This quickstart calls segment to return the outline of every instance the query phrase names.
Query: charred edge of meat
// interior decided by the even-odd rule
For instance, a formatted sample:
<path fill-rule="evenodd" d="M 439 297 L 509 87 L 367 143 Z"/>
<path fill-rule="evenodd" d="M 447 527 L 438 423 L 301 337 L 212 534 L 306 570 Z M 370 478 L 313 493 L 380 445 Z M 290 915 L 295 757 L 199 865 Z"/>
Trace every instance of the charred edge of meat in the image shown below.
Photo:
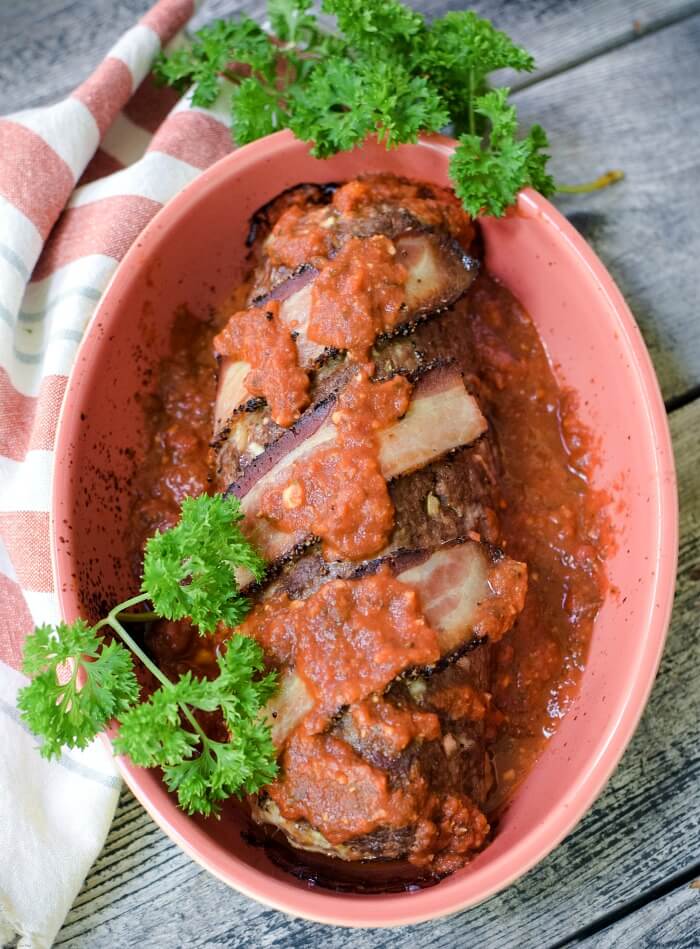
<path fill-rule="evenodd" d="M 427 561 L 439 551 L 456 547 L 473 541 L 467 536 L 460 536 L 430 548 L 416 549 L 399 549 L 387 555 L 359 564 L 326 561 L 320 554 L 313 554 L 305 560 L 297 561 L 282 588 L 292 599 L 297 599 L 302 592 L 310 595 L 324 583 L 338 579 L 359 579 L 375 574 L 382 566 L 389 566 L 393 574 L 400 579 L 402 573 Z M 429 677 L 445 669 L 473 650 L 488 642 L 488 636 L 475 636 L 461 644 L 431 665 L 408 668 L 396 677 L 395 681 Z M 500 547 L 484 542 L 479 543 L 487 550 L 490 560 L 495 564 L 506 558 L 506 554 Z M 246 591 L 253 599 L 262 592 L 262 586 L 258 584 Z M 290 560 L 277 564 L 273 579 L 278 576 Z M 301 574 L 296 586 L 293 579 L 295 570 Z M 303 545 L 297 554 L 303 551 Z"/>
<path fill-rule="evenodd" d="M 275 300 L 282 301 L 301 289 L 320 272 L 310 264 L 306 263 L 299 266 L 287 277 L 267 293 L 260 294 L 251 300 L 251 306 L 259 307 L 264 306 L 266 302 Z"/>
<path fill-rule="evenodd" d="M 482 266 L 483 258 L 471 253 L 467 253 L 457 239 L 450 234 L 439 231 L 431 231 L 440 234 L 442 246 L 448 249 L 458 258 L 465 270 L 473 274 L 476 279 Z M 430 233 L 431 228 L 422 228 L 425 232 Z M 460 294 L 461 298 L 465 294 Z"/>
<path fill-rule="evenodd" d="M 378 335 L 374 346 L 381 345 L 394 339 L 410 337 L 419 326 L 430 320 L 436 319 L 447 312 L 465 296 L 472 284 L 473 279 L 456 298 L 447 300 L 444 304 L 417 310 L 410 319 L 400 323 L 393 330 Z M 288 278 L 270 292 L 255 299 L 253 305 L 262 306 L 267 300 L 284 300 L 300 290 L 317 275 L 318 271 L 310 265 L 306 264 L 299 268 Z M 212 448 L 217 449 L 227 440 L 236 417 L 263 408 L 266 404 L 264 399 L 258 397 L 247 400 L 231 410 L 227 422 L 220 430 L 210 444 Z M 477 260 L 464 252 L 456 240 L 447 236 L 442 236 L 440 240 L 442 245 L 450 248 L 450 252 L 457 256 L 466 270 L 477 276 L 480 266 Z M 342 355 L 344 351 L 331 347 L 326 347 L 315 360 L 311 371 L 320 369 L 332 359 Z M 421 226 L 416 232 L 434 235 L 435 231 Z"/>
<path fill-rule="evenodd" d="M 306 197 L 310 204 L 317 205 L 329 204 L 334 192 L 339 185 L 335 183 L 321 184 L 302 182 L 285 189 L 255 211 L 251 216 L 245 244 L 248 248 L 254 244 L 260 230 L 270 226 L 269 215 L 270 210 L 279 199 L 285 195 L 290 194 L 298 190 L 307 191 Z"/>
<path fill-rule="evenodd" d="M 485 244 L 481 220 L 478 216 L 472 219 L 472 224 L 474 228 L 474 237 L 470 249 L 477 260 L 483 262 L 485 255 Z"/>
<path fill-rule="evenodd" d="M 398 243 L 402 237 L 425 235 L 438 238 L 440 248 L 446 251 L 462 264 L 464 270 L 476 277 L 481 267 L 480 260 L 465 251 L 456 239 L 448 234 L 420 223 L 417 219 L 412 219 L 416 222 L 391 239 Z M 310 264 L 306 263 L 299 266 L 287 277 L 267 293 L 256 296 L 250 303 L 254 306 L 262 306 L 269 300 L 284 300 L 302 288 L 320 272 Z M 424 311 L 418 311 L 415 320 L 434 314 L 439 314 L 451 306 L 468 291 L 469 286 L 456 297 L 443 305 Z M 403 323 L 390 333 L 382 334 L 378 339 L 390 338 L 398 332 L 418 323 Z M 333 258 L 341 248 L 339 247 L 330 252 L 329 260 Z"/>
<path fill-rule="evenodd" d="M 209 443 L 209 447 L 217 452 L 230 437 L 234 423 L 242 414 L 249 414 L 267 407 L 267 403 L 263 397 L 252 397 L 231 413 L 226 424 L 222 426 Z M 357 368 L 353 363 L 344 362 L 326 377 L 327 382 L 322 396 L 316 399 L 305 411 L 312 412 L 329 398 L 335 398 L 334 393 L 340 390 Z M 401 375 L 410 378 L 412 372 L 397 365 L 388 374 L 378 369 L 375 375 L 376 381 L 384 381 L 396 375 Z M 270 438 L 265 443 L 265 449 L 269 448 L 290 430 L 272 423 L 269 430 Z M 436 359 L 426 362 L 423 353 L 417 351 L 415 356 L 420 365 L 413 372 L 413 376 L 420 370 L 426 371 L 437 366 L 440 361 Z M 317 361 L 316 369 L 320 369 L 330 361 L 342 355 L 339 350 L 328 348 L 321 359 Z M 245 470 L 255 459 L 244 453 L 239 458 L 240 469 Z"/>
<path fill-rule="evenodd" d="M 382 566 L 388 563 L 391 567 L 393 572 L 398 575 L 429 560 L 439 551 L 453 548 L 469 543 L 477 543 L 486 550 L 491 561 L 495 564 L 507 558 L 502 548 L 483 541 L 476 541 L 468 535 L 460 535 L 445 542 L 426 548 L 400 548 L 385 556 L 353 566 L 355 571 L 352 578 L 374 574 Z"/>
<path fill-rule="evenodd" d="M 261 849 L 273 864 L 298 879 L 308 884 L 335 892 L 375 894 L 410 892 L 435 885 L 448 874 L 437 874 L 429 870 L 420 870 L 406 860 L 386 859 L 370 859 L 347 862 L 333 856 L 300 850 L 294 847 L 280 829 L 268 824 L 258 824 L 251 821 L 250 826 L 240 836 L 251 846 Z"/>
<path fill-rule="evenodd" d="M 234 411 L 228 421 L 218 432 L 215 436 L 209 443 L 210 448 L 217 450 L 226 442 L 231 434 L 233 424 L 237 415 L 251 413 L 265 407 L 267 403 L 264 398 L 255 396 L 249 399 Z"/>
<path fill-rule="evenodd" d="M 280 436 L 266 446 L 264 452 L 252 460 L 245 468 L 241 477 L 227 488 L 225 494 L 244 497 L 257 481 L 271 470 L 277 462 L 302 441 L 314 434 L 328 418 L 339 396 L 340 389 L 329 394 L 306 410 L 298 421 L 282 432 Z M 447 374 L 461 373 L 455 361 L 451 360 L 436 359 L 426 366 L 422 366 L 413 373 L 399 370 L 394 374 L 405 376 L 414 386 L 411 397 L 412 401 L 417 394 L 426 395 L 439 390 Z"/>
<path fill-rule="evenodd" d="M 241 477 L 227 488 L 225 495 L 245 496 L 257 481 L 271 470 L 281 458 L 302 441 L 312 436 L 327 419 L 332 410 L 337 398 L 337 393 L 332 393 L 305 411 L 297 422 L 287 429 L 274 441 L 266 446 L 264 452 L 251 461 L 246 467 Z"/>
<path fill-rule="evenodd" d="M 209 443 L 210 448 L 217 450 L 227 441 L 231 433 L 234 420 L 237 414 L 251 413 L 265 407 L 267 403 L 263 397 L 257 396 L 252 396 L 232 412 L 227 421 L 216 433 Z M 217 367 L 217 371 L 220 366 L 222 358 L 218 353 L 215 356 Z"/>
<path fill-rule="evenodd" d="M 344 561 L 327 561 L 318 553 L 312 553 L 303 560 L 294 559 L 300 554 L 309 550 L 318 542 L 315 538 L 296 546 L 293 552 L 270 565 L 264 581 L 248 586 L 245 594 L 254 600 L 277 579 L 284 568 L 292 564 L 292 569 L 280 587 L 280 592 L 285 592 L 293 599 L 302 599 L 302 594 L 311 595 L 324 583 L 334 580 L 360 579 L 374 574 L 383 566 L 389 566 L 395 576 L 426 562 L 439 551 L 453 548 L 468 543 L 477 543 L 467 535 L 461 535 L 446 541 L 424 548 L 400 548 L 380 557 L 359 563 Z M 497 546 L 480 540 L 479 545 L 484 548 L 494 564 L 506 558 L 505 552 Z M 486 637 L 475 637 L 477 644 L 486 641 Z M 295 573 L 300 575 L 295 583 Z"/>
<path fill-rule="evenodd" d="M 444 670 L 455 663 L 464 656 L 489 642 L 488 636 L 474 636 L 469 640 L 462 643 L 451 652 L 441 657 L 433 664 L 427 666 L 415 667 L 405 670 L 397 676 L 395 681 L 407 681 L 418 678 L 428 678 Z"/>
<path fill-rule="evenodd" d="M 326 571 L 322 583 L 327 580 L 355 578 L 370 574 L 375 571 L 365 569 L 368 564 L 379 563 L 381 559 L 355 564 L 345 561 L 327 561 L 319 554 L 312 553 L 312 549 L 320 543 L 320 538 L 313 536 L 309 536 L 267 564 L 264 585 L 268 586 L 275 582 L 286 568 L 297 563 L 306 563 L 301 557 L 306 553 L 317 559 Z M 450 539 L 432 548 L 423 548 L 419 549 L 401 548 L 402 552 L 411 552 L 414 557 L 413 564 L 407 562 L 401 569 L 406 570 L 411 566 L 417 566 L 443 546 L 448 547 L 466 541 L 460 534 L 460 540 Z M 441 460 L 452 459 L 471 449 L 488 436 L 488 432 L 469 445 L 460 446 L 447 452 Z M 261 584 L 251 583 L 245 587 L 245 595 L 254 600 L 262 590 Z M 496 546 L 482 539 L 480 543 L 501 559 L 506 555 Z M 485 637 L 475 641 L 474 646 L 487 641 Z M 233 485 L 225 493 L 225 497 L 233 492 Z M 391 481 L 412 475 L 399 475 Z M 356 573 L 346 571 L 356 569 Z M 386 555 L 389 561 L 392 555 Z M 421 555 L 426 550 L 425 556 Z"/>
<path fill-rule="evenodd" d="M 237 418 L 243 415 L 251 413 L 267 407 L 267 401 L 262 397 L 256 395 L 232 410 L 227 422 L 216 434 L 209 444 L 211 448 L 217 450 L 227 441 L 231 434 L 233 426 Z M 330 360 L 340 355 L 340 351 L 329 347 L 316 362 L 315 368 L 320 369 Z M 273 444 L 281 437 L 291 429 L 280 428 L 278 434 L 267 443 L 267 447 Z M 324 395 L 324 398 L 311 406 L 306 411 L 311 410 L 329 397 Z M 396 374 L 403 372 L 399 369 Z M 382 379 L 385 377 L 377 377 Z"/>
<path fill-rule="evenodd" d="M 245 402 L 241 404 L 232 410 L 226 424 L 222 427 L 214 438 L 210 443 L 210 447 L 215 448 L 219 448 L 223 442 L 227 440 L 231 433 L 232 426 L 237 417 L 256 411 L 267 406 L 266 400 L 262 397 L 252 397 Z M 319 369 L 323 367 L 327 362 L 341 354 L 340 350 L 333 348 L 327 348 L 316 361 L 314 368 Z"/>

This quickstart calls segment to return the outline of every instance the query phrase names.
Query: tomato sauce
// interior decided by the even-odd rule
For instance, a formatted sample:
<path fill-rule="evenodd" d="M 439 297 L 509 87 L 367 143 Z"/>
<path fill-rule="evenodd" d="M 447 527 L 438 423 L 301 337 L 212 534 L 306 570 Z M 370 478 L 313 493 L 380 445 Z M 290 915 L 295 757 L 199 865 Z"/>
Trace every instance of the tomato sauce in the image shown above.
<path fill-rule="evenodd" d="M 333 196 L 332 206 L 340 214 L 353 215 L 388 203 L 399 206 L 426 227 L 446 229 L 467 250 L 475 237 L 473 223 L 452 191 L 432 185 L 428 186 L 420 182 L 411 181 L 391 175 L 370 175 L 352 180 L 338 189 Z"/>
<path fill-rule="evenodd" d="M 385 772 L 371 766 L 346 743 L 328 734 L 311 736 L 295 734 L 281 758 L 284 781 L 276 781 L 269 788 L 269 794 L 284 815 L 293 820 L 304 819 L 319 829 L 330 843 L 340 845 L 381 828 L 390 830 L 416 826 L 407 860 L 416 867 L 430 866 L 431 872 L 441 876 L 463 865 L 465 858 L 484 843 L 489 831 L 489 821 L 476 805 L 463 795 L 449 794 L 443 797 L 432 793 L 426 780 L 416 771 L 404 786 L 391 788 Z"/>
<path fill-rule="evenodd" d="M 309 375 L 299 366 L 297 350 L 290 331 L 279 318 L 280 302 L 270 300 L 264 307 L 245 310 L 233 314 L 222 331 L 215 337 L 213 343 L 216 354 L 247 362 L 252 367 L 244 382 L 247 391 L 253 396 L 263 396 L 268 403 L 273 421 L 282 426 L 289 426 L 297 419 L 309 401 Z"/>
<path fill-rule="evenodd" d="M 384 754 L 388 751 L 393 755 L 397 755 L 417 739 L 432 741 L 441 737 L 441 728 L 438 716 L 431 712 L 423 712 L 401 708 L 384 700 L 380 695 L 374 694 L 358 702 L 354 703 L 350 711 L 354 728 L 362 740 L 364 746 L 371 747 L 372 739 L 376 736 L 377 752 Z"/>
<path fill-rule="evenodd" d="M 305 202 L 299 193 L 292 192 L 281 197 L 276 209 L 279 213 L 264 244 L 264 251 L 273 266 L 294 270 L 303 266 L 321 267 L 347 237 L 348 230 L 340 226 L 342 219 L 352 225 L 353 218 L 365 217 L 368 210 L 379 214 L 388 207 L 394 209 L 398 207 L 420 225 L 445 230 L 467 251 L 474 240 L 474 224 L 453 193 L 445 189 L 388 175 L 377 174 L 355 179 L 337 188 L 329 205 L 317 206 Z"/>
<path fill-rule="evenodd" d="M 272 487 L 263 498 L 259 513 L 270 520 L 278 529 L 289 532 L 300 531 L 321 538 L 327 559 L 364 559 L 377 553 L 386 545 L 394 523 L 394 511 L 379 463 L 378 433 L 398 420 L 407 411 L 411 387 L 407 380 L 399 376 L 384 382 L 372 382 L 362 369 L 340 395 L 332 419 L 338 432 L 333 446 L 317 451 L 311 458 L 295 463 L 288 481 L 281 487 Z"/>
<path fill-rule="evenodd" d="M 265 251 L 272 264 L 276 266 L 284 266 L 291 270 L 307 265 L 317 266 L 325 261 L 333 247 L 333 235 L 331 231 L 334 224 L 333 218 L 326 207 L 308 209 L 302 205 L 293 204 L 279 218 L 272 230 L 265 244 Z"/>
<path fill-rule="evenodd" d="M 413 822 L 419 817 L 428 792 L 423 782 L 415 782 L 411 788 L 390 789 L 387 775 L 364 760 L 345 742 L 331 735 L 294 735 L 282 757 L 283 780 L 274 782 L 268 792 L 286 818 L 294 820 L 304 818 L 321 831 L 330 843 L 341 844 L 355 837 L 370 833 L 380 826 L 401 827 Z"/>
<path fill-rule="evenodd" d="M 383 235 L 376 235 L 364 240 L 351 237 L 333 259 L 324 264 L 312 287 L 311 306 L 308 333 L 309 338 L 324 346 L 348 351 L 351 357 L 358 361 L 366 361 L 377 336 L 394 328 L 405 305 L 405 286 L 408 274 L 406 268 L 397 261 L 395 244 Z"/>
<path fill-rule="evenodd" d="M 494 703 L 505 718 L 495 749 L 497 782 L 490 806 L 500 806 L 524 777 L 557 727 L 577 689 L 596 617 L 606 589 L 605 557 L 611 543 L 606 512 L 607 497 L 590 486 L 596 458 L 594 439 L 577 418 L 575 395 L 559 387 L 531 318 L 504 287 L 488 276 L 480 277 L 470 294 L 466 313 L 479 379 L 479 398 L 496 433 L 502 465 L 500 524 L 507 554 L 528 564 L 528 588 L 524 610 L 509 633 L 494 648 Z"/>
<path fill-rule="evenodd" d="M 393 577 L 386 567 L 374 575 L 354 580 L 338 580 L 326 583 L 306 600 L 292 600 L 284 593 L 254 608 L 241 627 L 241 631 L 255 638 L 268 655 L 280 663 L 290 665 L 304 680 L 314 699 L 313 709 L 302 722 L 302 730 L 311 734 L 325 730 L 335 712 L 376 692 L 381 692 L 404 669 L 432 664 L 440 655 L 437 633 L 424 620 L 416 591 Z"/>
<path fill-rule="evenodd" d="M 149 427 L 149 446 L 134 482 L 134 499 L 131 518 L 135 572 L 139 577 L 143 546 L 147 538 L 157 531 L 163 531 L 175 525 L 179 519 L 180 504 L 185 497 L 209 493 L 211 470 L 209 444 L 212 437 L 212 418 L 216 387 L 216 362 L 211 341 L 216 327 L 210 322 L 201 322 L 184 310 L 176 315 L 171 341 L 172 355 L 161 364 L 156 391 L 145 402 L 144 411 Z"/>
<path fill-rule="evenodd" d="M 246 621 L 246 630 L 261 642 L 273 665 L 293 666 L 315 698 L 314 708 L 283 746 L 280 777 L 268 791 L 285 818 L 309 820 L 332 843 L 341 844 L 380 827 L 397 828 L 416 823 L 409 860 L 439 875 L 455 869 L 486 840 L 492 822 L 545 746 L 577 688 L 596 616 L 605 592 L 604 558 L 610 542 L 602 497 L 590 487 L 595 460 L 594 441 L 577 418 L 575 398 L 559 387 L 532 321 L 506 289 L 484 273 L 452 316 L 467 325 L 473 386 L 497 444 L 502 475 L 498 486 L 500 534 L 507 555 L 528 564 L 528 590 L 524 609 L 509 632 L 491 647 L 492 681 L 490 694 L 460 684 L 435 693 L 431 703 L 443 714 L 482 723 L 496 778 L 485 812 L 463 794 L 436 795 L 421 779 L 397 788 L 343 740 L 322 731 L 340 706 L 350 704 L 354 728 L 399 753 L 414 741 L 439 739 L 441 727 L 437 714 L 409 712 L 383 700 L 380 692 L 402 668 L 432 662 L 437 655 L 435 637 L 405 585 L 383 573 L 357 581 L 333 581 L 303 602 L 280 596 L 257 608 Z M 372 243 L 373 254 L 362 259 L 351 237 L 337 254 L 334 215 L 360 214 L 369 204 L 401 198 L 402 206 L 426 226 L 441 226 L 468 248 L 474 228 L 454 198 L 417 184 L 381 176 L 346 184 L 335 192 L 330 205 L 316 207 L 290 199 L 281 202 L 264 247 L 272 263 L 291 268 L 312 262 L 328 285 L 309 329 L 323 345 L 347 348 L 366 361 L 369 336 L 388 328 L 401 306 L 402 278 L 386 237 Z M 333 446 L 318 452 L 311 463 L 294 467 L 288 480 L 265 497 L 262 513 L 282 530 L 304 529 L 322 538 L 327 556 L 364 560 L 383 548 L 393 528 L 393 508 L 378 464 L 377 433 L 405 413 L 411 388 L 402 377 L 375 384 L 364 368 L 339 400 L 333 420 L 340 436 Z M 147 407 L 153 437 L 136 485 L 133 514 L 135 567 L 147 536 L 176 522 L 181 498 L 211 490 L 212 460 L 208 452 L 216 382 L 212 341 L 223 320 L 201 322 L 181 315 L 176 322 L 171 357 L 164 363 L 157 392 Z M 308 389 L 282 379 L 295 368 L 278 331 L 275 311 L 261 308 L 248 327 L 218 335 L 218 350 L 253 365 L 250 392 L 260 392 L 285 419 L 302 410 Z M 158 623 L 147 634 L 147 646 L 167 674 L 215 675 L 216 642 L 202 638 L 186 623 Z M 279 368 L 279 391 L 265 364 L 266 352 Z M 371 650 L 372 662 L 355 663 L 352 657 Z M 344 330 L 333 324 L 333 313 L 343 313 Z M 256 352 L 257 332 L 270 334 Z M 243 287 L 233 309 L 241 309 L 246 292 Z M 378 266 L 376 285 L 368 263 Z"/>

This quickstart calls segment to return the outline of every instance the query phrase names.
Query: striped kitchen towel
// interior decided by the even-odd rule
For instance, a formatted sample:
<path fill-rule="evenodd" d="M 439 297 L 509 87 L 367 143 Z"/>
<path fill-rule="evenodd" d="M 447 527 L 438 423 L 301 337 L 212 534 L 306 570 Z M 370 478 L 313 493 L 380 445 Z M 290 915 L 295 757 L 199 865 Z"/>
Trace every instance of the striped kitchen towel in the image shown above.
<path fill-rule="evenodd" d="M 193 13 L 193 0 L 161 0 L 112 49 L 94 73 L 67 98 L 57 104 L 0 117 L 0 855 L 0 945 L 19 936 L 20 947 L 50 946 L 89 868 L 101 848 L 115 809 L 119 785 L 109 754 L 100 742 L 83 752 L 66 753 L 58 763 L 41 760 L 15 709 L 15 695 L 25 678 L 19 673 L 24 635 L 36 624 L 58 620 L 49 549 L 49 501 L 57 417 L 76 350 L 109 280 L 134 239 L 162 205 L 205 168 L 232 150 L 226 108 L 201 111 L 149 79 L 150 66 L 162 45 L 171 41 Z"/>

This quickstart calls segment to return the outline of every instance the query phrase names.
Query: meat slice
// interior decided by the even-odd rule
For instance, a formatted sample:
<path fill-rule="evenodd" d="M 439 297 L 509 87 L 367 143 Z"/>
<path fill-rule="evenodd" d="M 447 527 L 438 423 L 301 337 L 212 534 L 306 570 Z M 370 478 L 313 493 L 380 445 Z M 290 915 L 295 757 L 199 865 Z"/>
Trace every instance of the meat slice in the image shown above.
<path fill-rule="evenodd" d="M 480 383 L 475 371 L 468 327 L 470 294 L 466 294 L 452 306 L 415 326 L 408 327 L 406 333 L 378 341 L 372 355 L 376 367 L 375 374 L 377 379 L 389 378 L 397 372 L 412 374 L 419 373 L 439 361 L 451 361 L 461 369 L 471 391 L 478 396 Z M 216 468 L 216 481 L 221 491 L 241 477 L 245 469 L 272 443 L 282 436 L 286 430 L 276 425 L 272 420 L 266 406 L 258 405 L 253 401 L 246 406 L 246 411 L 237 414 L 235 422 L 215 444 Z M 314 372 L 312 382 L 312 393 L 314 405 L 320 403 L 344 386 L 354 370 L 342 357 L 330 357 L 327 361 Z M 486 454 L 483 458 L 487 468 L 494 468 Z M 410 542 L 409 546 L 420 546 L 421 542 Z"/>
<path fill-rule="evenodd" d="M 509 629 L 523 606 L 527 582 L 525 565 L 506 557 L 497 549 L 472 541 L 443 545 L 432 553 L 424 551 L 404 551 L 357 566 L 344 562 L 328 563 L 320 557 L 307 558 L 293 567 L 280 579 L 265 589 L 262 599 L 270 598 L 282 591 L 296 599 L 307 598 L 331 579 L 350 579 L 368 575 L 388 564 L 395 576 L 418 591 L 422 612 L 428 623 L 437 633 L 441 659 L 438 666 L 486 640 L 497 641 Z M 308 713 L 313 704 L 311 693 L 293 668 L 283 672 L 279 689 L 268 705 L 268 715 L 275 744 L 280 747 Z"/>
<path fill-rule="evenodd" d="M 459 298 L 470 286 L 478 270 L 476 262 L 465 254 L 456 242 L 442 234 L 430 232 L 409 232 L 396 239 L 396 259 L 406 267 L 408 274 L 405 290 L 406 305 L 394 333 L 404 332 L 428 314 L 439 312 Z M 269 299 L 280 301 L 279 317 L 294 335 L 298 352 L 299 364 L 303 369 L 312 370 L 322 365 L 333 353 L 309 339 L 308 331 L 313 283 L 319 272 L 312 267 L 308 267 L 277 287 L 268 295 L 254 304 L 261 309 Z M 226 451 L 228 442 L 237 442 L 236 428 L 241 420 L 237 417 L 240 413 L 259 409 L 260 399 L 252 399 L 246 387 L 246 379 L 252 367 L 244 361 L 222 358 L 219 365 L 219 379 L 214 412 L 214 444 L 217 452 Z"/>
<path fill-rule="evenodd" d="M 264 239 L 257 246 L 263 250 L 262 264 L 257 269 L 249 300 L 254 302 L 280 285 L 317 254 L 323 258 L 336 254 L 351 237 L 366 238 L 381 234 L 394 239 L 409 231 L 429 230 L 452 237 L 468 253 L 474 239 L 474 228 L 470 219 L 451 192 L 426 183 L 417 183 L 391 176 L 370 175 L 348 185 L 301 185 L 284 193 L 257 213 L 252 221 L 251 242 L 256 236 Z M 293 247 L 287 246 L 280 257 L 279 237 L 287 241 L 294 234 Z"/>
<path fill-rule="evenodd" d="M 424 373 L 416 383 L 407 414 L 395 424 L 379 433 L 379 461 L 382 474 L 388 481 L 407 472 L 419 469 L 456 448 L 473 443 L 486 429 L 486 423 L 475 400 L 466 390 L 460 373 L 452 366 L 438 366 Z M 289 477 L 293 465 L 310 459 L 316 451 L 333 444 L 336 434 L 333 418 L 334 397 L 305 414 L 297 424 L 269 447 L 262 455 L 246 468 L 243 477 L 228 489 L 240 499 L 248 535 L 268 562 L 273 563 L 286 557 L 314 539 L 303 534 L 278 531 L 267 519 L 258 517 L 264 494 L 274 486 L 282 485 Z"/>
<path fill-rule="evenodd" d="M 340 861 L 403 861 L 406 879 L 434 878 L 460 867 L 485 843 L 490 830 L 484 811 L 492 780 L 488 751 L 500 716 L 491 703 L 491 646 L 509 631 L 523 607 L 527 584 L 527 568 L 499 550 L 499 452 L 478 403 L 479 388 L 467 328 L 471 285 L 478 267 L 469 255 L 474 229 L 453 202 L 421 185 L 383 177 L 348 184 L 333 198 L 329 192 L 291 210 L 278 228 L 272 220 L 249 302 L 258 307 L 279 300 L 279 317 L 294 335 L 300 364 L 310 377 L 310 406 L 289 430 L 275 424 L 264 401 L 250 399 L 244 382 L 250 367 L 230 361 L 220 363 L 215 439 L 218 483 L 241 499 L 247 533 L 273 566 L 263 588 L 241 575 L 240 581 L 261 610 L 251 627 L 280 675 L 280 687 L 265 709 L 281 764 L 279 778 L 250 801 L 254 819 L 278 841 L 284 839 L 296 852 L 321 854 L 327 869 Z M 355 551 L 326 547 L 325 521 L 294 531 L 309 520 L 287 518 L 268 498 L 309 498 L 300 470 L 317 482 L 325 461 L 292 470 L 343 439 L 332 418 L 344 419 L 345 392 L 358 368 L 345 353 L 317 345 L 310 336 L 339 345 L 335 336 L 309 328 L 311 300 L 319 273 L 336 274 L 328 264 L 351 239 L 380 235 L 392 240 L 408 274 L 405 311 L 392 331 L 375 337 L 371 355 L 377 382 L 403 374 L 415 383 L 408 412 L 377 433 L 380 475 L 386 480 L 395 520 L 388 520 L 378 545 Z M 402 616 L 393 641 L 372 617 L 362 621 L 348 605 L 369 590 L 388 617 Z M 412 597 L 400 584 L 418 593 L 418 626 L 405 622 L 397 604 Z M 343 531 L 349 521 L 336 513 L 350 509 L 341 485 L 331 481 L 334 517 Z M 382 600 L 381 589 L 389 589 L 396 600 Z M 419 649 L 426 630 L 430 649 Z"/>
<path fill-rule="evenodd" d="M 257 823 L 280 830 L 295 849 L 334 857 L 344 861 L 372 860 L 393 861 L 412 859 L 414 878 L 440 876 L 463 864 L 484 842 L 490 829 L 482 811 L 494 780 L 485 744 L 490 708 L 490 656 L 486 644 L 464 655 L 455 663 L 433 675 L 395 683 L 384 696 L 371 698 L 369 708 L 379 706 L 380 714 L 360 717 L 347 709 L 333 727 L 330 736 L 349 748 L 355 757 L 384 775 L 391 792 L 401 794 L 417 787 L 430 789 L 427 794 L 418 796 L 421 813 L 402 826 L 378 826 L 373 831 L 335 844 L 307 820 L 285 818 L 274 798 L 264 793 L 252 801 L 252 814 Z M 398 751 L 395 737 L 382 721 L 403 716 L 435 716 L 440 737 L 415 741 Z M 441 827 L 445 840 L 429 853 L 421 852 L 421 835 L 426 834 L 426 824 Z M 455 717 L 445 699 L 453 703 L 455 694 L 463 696 L 460 717 Z M 333 873 L 327 866 L 324 873 L 333 880 Z M 449 810 L 453 816 L 453 827 L 449 828 Z M 372 718 L 379 720 L 373 729 Z"/>
<path fill-rule="evenodd" d="M 489 828 L 482 811 L 492 780 L 485 744 L 491 702 L 488 643 L 498 639 L 508 630 L 523 607 L 527 583 L 525 567 L 484 544 L 468 541 L 444 546 L 433 552 L 403 551 L 358 567 L 309 558 L 293 567 L 262 595 L 272 598 L 280 589 L 308 597 L 331 577 L 362 576 L 389 564 L 395 576 L 418 592 L 424 617 L 437 633 L 441 658 L 429 668 L 407 670 L 392 682 L 383 695 L 371 694 L 339 711 L 325 734 L 305 736 L 304 721 L 315 706 L 310 688 L 291 666 L 282 672 L 281 687 L 266 708 L 275 744 L 282 750 L 282 790 L 275 785 L 252 801 L 253 816 L 260 824 L 278 828 L 295 848 L 338 857 L 346 861 L 374 859 L 407 859 L 437 875 L 452 870 L 483 844 Z M 326 812 L 341 800 L 337 807 L 349 823 L 367 828 L 365 833 L 349 835 Z M 348 780 L 359 796 L 348 808 Z M 315 752 L 321 758 L 311 765 Z"/>

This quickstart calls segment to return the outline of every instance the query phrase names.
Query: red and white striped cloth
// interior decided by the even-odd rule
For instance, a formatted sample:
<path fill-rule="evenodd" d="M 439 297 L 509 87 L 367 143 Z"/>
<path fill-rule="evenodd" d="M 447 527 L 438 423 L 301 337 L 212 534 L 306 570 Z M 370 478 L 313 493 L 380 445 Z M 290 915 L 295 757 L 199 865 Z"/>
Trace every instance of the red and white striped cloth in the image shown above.
<path fill-rule="evenodd" d="M 49 503 L 56 421 L 77 348 L 105 287 L 131 243 L 163 204 L 204 169 L 232 150 L 226 106 L 205 112 L 154 84 L 148 74 L 156 53 L 176 36 L 193 12 L 193 0 L 160 0 L 111 50 L 95 72 L 67 98 L 57 104 L 0 117 L 0 855 L 0 944 L 19 933 L 22 947 L 50 946 L 91 864 L 101 848 L 114 812 L 119 786 L 109 755 L 98 742 L 84 753 L 68 753 L 57 763 L 46 763 L 35 750 L 36 742 L 21 725 L 15 706 L 15 693 L 25 680 L 19 672 L 23 639 L 35 624 L 58 620 L 49 549 Z"/>

